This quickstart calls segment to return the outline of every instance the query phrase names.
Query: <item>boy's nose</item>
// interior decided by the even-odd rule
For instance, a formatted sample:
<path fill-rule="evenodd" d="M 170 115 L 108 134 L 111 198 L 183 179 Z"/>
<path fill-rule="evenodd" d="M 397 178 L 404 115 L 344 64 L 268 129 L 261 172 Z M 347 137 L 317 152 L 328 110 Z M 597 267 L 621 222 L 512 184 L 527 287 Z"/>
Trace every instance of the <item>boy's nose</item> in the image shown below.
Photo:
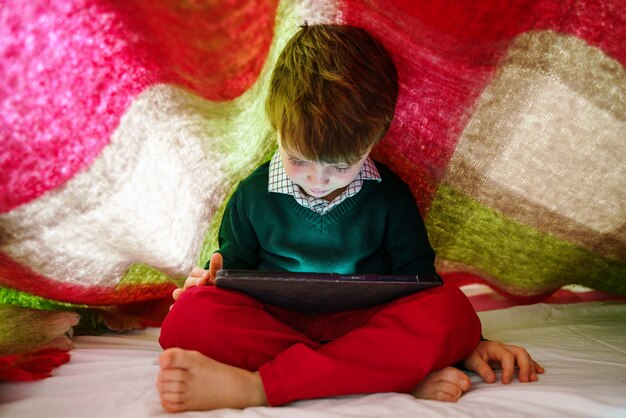
<path fill-rule="evenodd" d="M 310 182 L 315 185 L 323 185 L 328 183 L 329 181 L 329 177 L 327 173 L 325 168 L 313 168 L 309 173 L 308 177 Z"/>

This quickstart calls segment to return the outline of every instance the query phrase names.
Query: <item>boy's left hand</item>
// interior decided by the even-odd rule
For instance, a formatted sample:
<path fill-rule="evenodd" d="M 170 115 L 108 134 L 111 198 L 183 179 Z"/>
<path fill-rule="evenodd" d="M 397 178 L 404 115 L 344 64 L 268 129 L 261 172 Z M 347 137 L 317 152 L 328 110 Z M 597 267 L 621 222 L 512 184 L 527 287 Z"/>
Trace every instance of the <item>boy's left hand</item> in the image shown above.
<path fill-rule="evenodd" d="M 493 383 L 497 379 L 494 370 L 500 368 L 502 371 L 502 382 L 505 384 L 511 383 L 516 365 L 518 368 L 518 377 L 521 382 L 532 382 L 537 381 L 537 374 L 541 374 L 545 371 L 539 364 L 534 361 L 530 355 L 524 348 L 512 345 L 505 344 L 495 341 L 482 340 L 477 346 L 473 352 L 463 361 L 463 365 L 469 370 L 477 373 L 486 383 Z"/>

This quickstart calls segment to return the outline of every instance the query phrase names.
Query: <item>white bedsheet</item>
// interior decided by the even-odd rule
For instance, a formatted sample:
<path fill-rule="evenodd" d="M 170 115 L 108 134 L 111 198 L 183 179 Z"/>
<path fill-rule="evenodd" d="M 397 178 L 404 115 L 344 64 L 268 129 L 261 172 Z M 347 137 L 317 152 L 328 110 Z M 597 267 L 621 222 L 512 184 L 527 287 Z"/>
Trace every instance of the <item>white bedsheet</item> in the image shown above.
<path fill-rule="evenodd" d="M 483 322 L 484 334 L 487 338 L 524 345 L 547 370 L 536 383 L 486 384 L 472 375 L 473 388 L 455 404 L 418 400 L 403 394 L 388 393 L 297 402 L 280 408 L 249 408 L 245 410 L 223 410 L 177 414 L 178 417 L 232 418 L 237 417 L 330 418 L 497 417 L 626 417 L 626 304 L 595 302 L 567 305 L 552 305 L 540 304 L 479 313 Z M 37 382 L 0 384 L 0 417 L 160 417 L 171 416 L 162 410 L 155 387 L 155 380 L 158 369 L 155 362 L 161 350 L 156 341 L 159 330 L 153 328 L 124 335 L 108 335 L 96 337 L 77 337 L 71 361 L 55 371 L 53 377 Z"/>

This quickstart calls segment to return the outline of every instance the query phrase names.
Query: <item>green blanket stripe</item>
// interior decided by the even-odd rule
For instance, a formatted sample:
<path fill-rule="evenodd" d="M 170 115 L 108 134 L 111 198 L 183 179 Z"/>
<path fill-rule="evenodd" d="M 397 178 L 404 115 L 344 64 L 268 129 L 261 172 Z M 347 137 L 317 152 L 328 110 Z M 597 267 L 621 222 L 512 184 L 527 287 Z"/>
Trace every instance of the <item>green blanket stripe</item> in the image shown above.
<path fill-rule="evenodd" d="M 586 249 L 514 221 L 468 197 L 448 185 L 443 184 L 439 187 L 426 221 L 432 245 L 440 258 L 473 266 L 498 279 L 505 289 L 525 289 L 524 294 L 540 294 L 570 283 L 579 284 L 598 290 L 626 295 L 626 263 L 604 258 Z"/>
<path fill-rule="evenodd" d="M 42 310 L 68 310 L 85 309 L 90 307 L 89 305 L 68 303 L 45 298 L 21 291 L 15 289 L 0 287 L 0 304 L 13 305 Z M 173 279 L 164 273 L 147 265 L 139 264 L 132 264 L 126 273 L 120 281 L 120 285 L 153 285 L 167 283 L 175 283 L 184 282 L 184 278 Z"/>
<path fill-rule="evenodd" d="M 22 307 L 43 310 L 52 310 L 83 309 L 88 307 L 86 305 L 78 304 L 74 304 L 56 301 L 44 298 L 31 294 L 13 289 L 0 287 L 0 304 L 9 305 L 17 305 Z"/>
<path fill-rule="evenodd" d="M 181 278 L 172 278 L 159 270 L 148 265 L 140 263 L 136 263 L 131 265 L 120 281 L 119 285 L 151 285 L 168 283 L 172 283 L 180 284 Z M 184 283 L 184 278 L 181 279 Z"/>

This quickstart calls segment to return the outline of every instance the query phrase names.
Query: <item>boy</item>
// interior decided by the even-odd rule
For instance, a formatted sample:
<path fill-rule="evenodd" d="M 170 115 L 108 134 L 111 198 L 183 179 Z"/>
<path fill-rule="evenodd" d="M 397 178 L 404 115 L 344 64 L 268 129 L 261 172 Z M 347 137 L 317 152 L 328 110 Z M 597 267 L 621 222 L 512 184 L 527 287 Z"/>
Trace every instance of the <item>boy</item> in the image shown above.
<path fill-rule="evenodd" d="M 469 388 L 469 378 L 459 370 L 448 366 L 465 359 L 464 365 L 492 382 L 496 378 L 487 361 L 498 360 L 503 364 L 503 381 L 508 384 L 517 361 L 521 381 L 533 381 L 542 370 L 521 348 L 480 341 L 480 322 L 464 294 L 449 285 L 420 292 L 374 308 L 322 314 L 306 314 L 265 304 L 241 293 L 201 285 L 212 284 L 219 268 L 350 273 L 407 274 L 434 273 L 434 254 L 409 187 L 385 166 L 370 160 L 369 153 L 391 124 L 398 92 L 397 71 L 385 48 L 361 29 L 338 25 L 303 26 L 289 42 L 279 58 L 271 82 L 265 110 L 278 138 L 278 152 L 241 183 L 227 205 L 219 235 L 220 250 L 212 256 L 207 270 L 194 269 L 183 288 L 174 292 L 175 303 L 163 324 L 160 341 L 165 350 L 160 359 L 161 369 L 157 385 L 163 406 L 168 412 L 285 404 L 297 400 L 352 394 L 395 391 L 411 393 L 420 398 L 454 401 Z"/>

